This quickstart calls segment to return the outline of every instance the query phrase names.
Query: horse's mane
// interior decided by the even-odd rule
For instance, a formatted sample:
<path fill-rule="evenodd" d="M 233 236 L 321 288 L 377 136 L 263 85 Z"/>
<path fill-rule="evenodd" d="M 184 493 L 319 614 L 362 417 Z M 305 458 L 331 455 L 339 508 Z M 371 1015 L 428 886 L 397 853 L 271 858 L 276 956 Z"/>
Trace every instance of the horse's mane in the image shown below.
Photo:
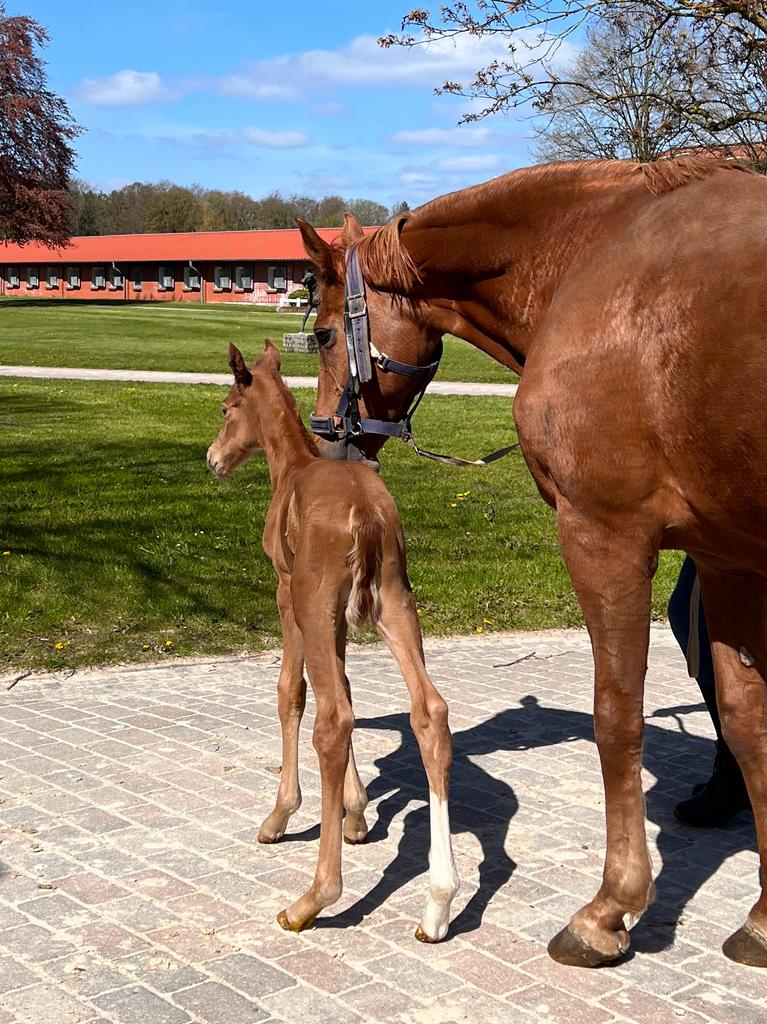
<path fill-rule="evenodd" d="M 488 201 L 498 204 L 502 203 L 504 194 L 533 180 L 543 186 L 555 183 L 568 173 L 576 182 L 604 186 L 629 184 L 639 176 L 652 196 L 658 196 L 710 176 L 721 170 L 733 170 L 754 174 L 750 168 L 737 160 L 722 158 L 703 153 L 641 163 L 634 161 L 580 161 L 545 164 L 522 169 L 481 184 L 437 198 L 412 212 L 400 215 L 357 244 L 361 269 L 366 280 L 373 288 L 389 291 L 401 297 L 410 298 L 422 278 L 411 256 L 401 241 L 402 229 L 414 217 L 420 226 L 426 226 L 430 214 L 440 220 L 451 219 L 457 204 Z"/>
<path fill-rule="evenodd" d="M 694 180 L 701 180 L 720 170 L 734 170 L 749 173 L 754 173 L 748 166 L 736 160 L 719 158 L 704 154 L 697 154 L 670 159 L 663 159 L 637 165 L 637 169 L 643 174 L 645 183 L 650 192 L 656 196 L 683 186 Z"/>
<path fill-rule="evenodd" d="M 410 216 L 406 213 L 398 216 L 375 232 L 367 236 L 358 243 L 357 248 L 361 269 L 366 281 L 374 288 L 383 288 L 390 289 L 396 294 L 408 296 L 422 279 L 412 258 L 401 242 L 400 235 Z"/>

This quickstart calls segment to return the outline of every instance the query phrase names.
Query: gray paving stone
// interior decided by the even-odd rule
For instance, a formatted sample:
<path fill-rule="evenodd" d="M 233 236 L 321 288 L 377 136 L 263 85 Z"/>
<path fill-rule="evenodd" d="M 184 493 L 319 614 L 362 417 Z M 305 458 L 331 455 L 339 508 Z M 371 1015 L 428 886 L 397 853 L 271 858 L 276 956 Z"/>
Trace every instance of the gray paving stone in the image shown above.
<path fill-rule="evenodd" d="M 275 797 L 280 752 L 274 690 L 279 669 L 273 653 L 262 657 L 98 670 L 66 680 L 32 676 L 0 696 L 0 839 L 0 989 L 0 1024 L 69 1024 L 70 1020 L 155 1024 L 252 1020 L 401 1024 L 557 1024 L 767 1023 L 767 975 L 725 961 L 720 944 L 745 918 L 756 896 L 757 860 L 749 817 L 722 831 L 692 835 L 672 818 L 673 805 L 711 768 L 711 728 L 668 629 L 654 626 L 647 689 L 646 774 L 650 845 L 658 876 L 658 900 L 632 934 L 635 956 L 619 966 L 595 972 L 571 971 L 547 959 L 544 943 L 599 886 L 604 842 L 603 799 L 590 715 L 592 667 L 587 636 L 581 631 L 439 640 L 426 645 L 431 671 L 451 705 L 455 747 L 453 795 L 454 846 L 463 881 L 448 942 L 422 947 L 413 936 L 427 890 L 427 789 L 409 727 L 403 683 L 388 653 L 373 647 L 351 647 L 348 662 L 359 722 L 354 742 L 360 771 L 369 789 L 371 842 L 344 850 L 345 894 L 306 934 L 284 934 L 275 923 L 276 913 L 311 882 L 316 864 L 320 777 L 311 743 L 312 705 L 301 731 L 302 807 L 278 846 L 257 844 L 258 824 Z"/>

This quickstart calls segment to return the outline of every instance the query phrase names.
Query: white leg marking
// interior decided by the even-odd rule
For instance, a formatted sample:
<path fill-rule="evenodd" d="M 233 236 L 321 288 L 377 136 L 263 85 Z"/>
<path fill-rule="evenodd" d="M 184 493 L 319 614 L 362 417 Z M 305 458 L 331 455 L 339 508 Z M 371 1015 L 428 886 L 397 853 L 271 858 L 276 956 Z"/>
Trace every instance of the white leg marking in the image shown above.
<path fill-rule="evenodd" d="M 420 927 L 430 941 L 438 941 L 445 937 L 449 924 L 451 903 L 458 890 L 460 882 L 453 856 L 448 807 L 447 802 L 440 799 L 430 790 L 430 826 L 431 834 L 429 882 L 430 890 Z"/>

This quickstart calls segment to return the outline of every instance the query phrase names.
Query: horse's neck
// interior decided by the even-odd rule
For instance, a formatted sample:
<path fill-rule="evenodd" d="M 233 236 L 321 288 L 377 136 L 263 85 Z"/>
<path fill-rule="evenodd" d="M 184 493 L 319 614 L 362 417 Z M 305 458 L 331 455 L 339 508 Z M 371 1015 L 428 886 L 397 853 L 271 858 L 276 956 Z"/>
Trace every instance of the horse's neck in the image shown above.
<path fill-rule="evenodd" d="M 623 181 L 611 188 L 597 169 L 563 167 L 555 173 L 554 169 L 531 169 L 439 199 L 414 212 L 403 231 L 402 241 L 419 266 L 425 266 L 423 289 L 435 326 L 466 340 L 510 368 L 521 371 L 536 330 L 561 277 L 593 234 Z"/>
<path fill-rule="evenodd" d="M 270 381 L 270 386 L 260 388 L 258 411 L 262 439 L 273 489 L 293 472 L 319 456 L 301 421 L 295 402 L 287 390 L 279 386 L 273 387 Z"/>

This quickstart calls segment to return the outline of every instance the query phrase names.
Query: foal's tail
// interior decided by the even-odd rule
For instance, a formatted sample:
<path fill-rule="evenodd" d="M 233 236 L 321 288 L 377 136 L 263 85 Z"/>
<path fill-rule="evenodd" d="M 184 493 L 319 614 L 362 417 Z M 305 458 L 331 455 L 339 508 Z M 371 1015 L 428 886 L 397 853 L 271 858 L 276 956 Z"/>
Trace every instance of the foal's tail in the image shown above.
<path fill-rule="evenodd" d="M 349 528 L 353 538 L 353 545 L 346 561 L 352 570 L 352 585 L 346 609 L 347 622 L 351 627 L 359 628 L 367 621 L 376 622 L 380 614 L 380 587 L 385 521 L 380 510 L 374 507 L 363 507 L 353 506 L 349 517 Z"/>

